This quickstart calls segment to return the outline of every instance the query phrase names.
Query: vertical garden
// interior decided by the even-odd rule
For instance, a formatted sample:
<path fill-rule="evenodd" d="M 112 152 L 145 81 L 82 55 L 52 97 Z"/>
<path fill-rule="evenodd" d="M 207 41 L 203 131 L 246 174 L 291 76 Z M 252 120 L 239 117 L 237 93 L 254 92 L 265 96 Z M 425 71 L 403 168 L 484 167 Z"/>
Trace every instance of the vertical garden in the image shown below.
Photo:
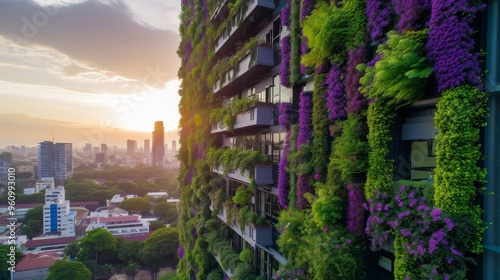
<path fill-rule="evenodd" d="M 486 172 L 481 166 L 480 132 L 486 118 L 486 97 L 483 91 L 479 52 L 474 40 L 474 20 L 484 7 L 478 1 L 456 0 L 345 0 L 341 1 L 287 0 L 280 7 L 281 24 L 290 32 L 281 41 L 281 64 L 279 68 L 281 85 L 299 90 L 309 81 L 314 89 L 301 91 L 294 103 L 281 103 L 277 120 L 286 137 L 278 168 L 277 189 L 281 211 L 277 226 L 281 233 L 278 242 L 280 252 L 288 261 L 285 269 L 300 279 L 365 279 L 365 259 L 368 250 L 376 251 L 388 246 L 394 249 L 394 279 L 467 279 L 467 270 L 473 263 L 474 256 L 482 251 L 482 235 L 485 229 L 481 209 L 477 201 Z M 218 209 L 225 200 L 220 181 L 209 165 L 220 158 L 241 157 L 241 153 L 216 150 L 217 139 L 210 134 L 212 127 L 209 116 L 220 115 L 220 120 L 227 113 L 220 111 L 221 103 L 213 94 L 213 87 L 240 57 L 256 44 L 252 39 L 230 58 L 216 59 L 214 53 L 215 41 L 230 23 L 231 16 L 214 26 L 209 17 L 223 1 L 207 0 L 183 0 L 180 30 L 182 40 L 177 53 L 183 60 L 178 77 L 182 79 L 179 126 L 181 171 L 179 177 L 181 196 L 179 231 L 180 240 L 178 273 L 181 279 L 221 279 L 223 273 L 214 257 L 220 258 L 226 268 L 237 270 L 232 279 L 252 279 L 249 252 L 235 253 L 221 236 L 223 229 L 208 206 Z M 434 124 L 437 130 L 436 164 L 433 183 L 394 180 L 395 166 L 389 148 L 395 137 L 393 129 L 398 112 L 422 98 L 429 89 L 438 94 Z M 229 5 L 230 16 L 247 6 L 245 0 L 236 0 Z M 241 208 L 248 197 L 233 202 Z M 274 279 L 288 279 L 286 275 L 276 274 Z"/>

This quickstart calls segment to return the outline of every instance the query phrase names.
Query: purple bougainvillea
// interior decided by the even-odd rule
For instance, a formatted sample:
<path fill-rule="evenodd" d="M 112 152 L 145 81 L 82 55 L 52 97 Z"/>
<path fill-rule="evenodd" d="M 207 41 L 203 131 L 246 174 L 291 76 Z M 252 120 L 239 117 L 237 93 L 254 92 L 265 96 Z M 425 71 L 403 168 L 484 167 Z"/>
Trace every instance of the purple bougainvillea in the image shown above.
<path fill-rule="evenodd" d="M 359 184 L 352 183 L 347 185 L 348 194 L 347 217 L 347 227 L 350 233 L 358 237 L 362 235 L 364 231 L 364 210 L 362 206 L 364 200 L 363 195 L 363 190 Z"/>
<path fill-rule="evenodd" d="M 311 123 L 312 101 L 312 93 L 310 92 L 304 91 L 300 93 L 299 116 L 299 130 L 297 138 L 297 148 L 304 144 L 308 143 L 312 136 Z"/>
<path fill-rule="evenodd" d="M 308 16 L 309 16 L 314 8 L 314 0 L 302 0 L 300 14 L 300 21 L 302 21 Z"/>
<path fill-rule="evenodd" d="M 480 77 L 479 54 L 473 53 L 474 45 L 474 41 L 471 37 L 473 30 L 470 25 L 479 9 L 477 6 L 471 6 L 467 0 L 432 0 L 431 17 L 428 24 L 429 28 L 427 47 L 428 55 L 429 59 L 434 63 L 434 71 L 437 81 L 439 91 L 443 91 L 466 83 L 481 88 Z"/>
<path fill-rule="evenodd" d="M 287 205 L 287 198 L 289 179 L 288 175 L 287 170 L 289 163 L 287 158 L 290 150 L 289 141 L 290 143 L 290 131 L 287 131 L 284 144 L 283 152 L 282 152 L 279 164 L 278 188 L 278 197 L 279 203 L 284 209 Z"/>
<path fill-rule="evenodd" d="M 178 256 L 179 258 L 183 258 L 185 254 L 184 248 L 183 247 L 181 243 L 179 243 L 178 252 Z"/>
<path fill-rule="evenodd" d="M 291 47 L 290 36 L 286 36 L 282 38 L 281 43 L 281 53 L 282 59 L 280 67 L 280 84 L 286 87 L 290 87 L 290 67 L 291 51 Z"/>
<path fill-rule="evenodd" d="M 187 6 L 188 5 L 188 1 L 190 0 L 182 0 L 182 4 L 183 6 Z"/>
<path fill-rule="evenodd" d="M 366 0 L 366 14 L 368 20 L 367 25 L 368 32 L 372 41 L 379 42 L 383 36 L 386 28 L 391 22 L 391 16 L 392 10 L 390 5 L 388 1 L 380 0 Z"/>
<path fill-rule="evenodd" d="M 425 10 L 430 8 L 430 0 L 392 0 L 393 7 L 395 12 L 399 15 L 399 20 L 396 25 L 396 29 L 398 33 L 403 34 L 409 30 L 416 30 L 420 28 L 419 20 L 422 14 Z"/>
<path fill-rule="evenodd" d="M 191 54 L 193 50 L 192 43 L 191 45 L 191 41 L 189 38 L 186 42 L 185 49 L 185 56 L 186 62 L 188 62 L 190 58 Z"/>
<path fill-rule="evenodd" d="M 311 190 L 310 187 L 307 176 L 303 175 L 299 175 L 301 176 L 298 176 L 297 185 L 297 208 L 300 210 L 304 209 L 307 201 L 303 194 L 305 194 Z"/>
<path fill-rule="evenodd" d="M 292 111 L 292 104 L 287 102 L 282 102 L 281 101 L 279 110 L 280 114 L 278 118 L 278 122 L 281 127 L 285 129 L 288 129 L 290 124 L 290 120 Z"/>
<path fill-rule="evenodd" d="M 204 20 L 206 21 L 208 18 L 208 7 L 206 1 L 208 0 L 202 0 L 203 10 Z"/>
<path fill-rule="evenodd" d="M 289 27 L 290 21 L 291 8 L 290 10 L 291 1 L 289 0 L 286 1 L 286 6 L 282 8 L 281 13 L 281 18 L 282 26 L 286 26 Z"/>
<path fill-rule="evenodd" d="M 346 105 L 346 100 L 344 92 L 344 86 L 341 79 L 341 69 L 334 62 L 326 78 L 325 85 L 326 83 L 327 89 L 325 95 L 326 105 L 328 112 L 329 119 L 332 123 L 339 119 L 346 117 L 346 113 L 345 109 Z"/>
<path fill-rule="evenodd" d="M 344 83 L 347 99 L 347 113 L 360 113 L 363 109 L 366 103 L 366 101 L 362 95 L 359 90 L 360 85 L 359 81 L 363 74 L 363 73 L 356 69 L 357 65 L 365 62 L 366 50 L 364 45 L 357 49 L 351 49 L 348 54 L 349 58 L 347 62 L 347 69 L 345 78 Z"/>

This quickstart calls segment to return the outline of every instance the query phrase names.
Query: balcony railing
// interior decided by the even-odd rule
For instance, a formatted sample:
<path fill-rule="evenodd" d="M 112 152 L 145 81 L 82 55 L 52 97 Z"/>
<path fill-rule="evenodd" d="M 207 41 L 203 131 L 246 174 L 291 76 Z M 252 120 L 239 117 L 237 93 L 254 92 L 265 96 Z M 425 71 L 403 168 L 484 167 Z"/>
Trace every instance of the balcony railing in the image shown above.
<path fill-rule="evenodd" d="M 259 103 L 254 107 L 247 111 L 237 114 L 234 121 L 233 130 L 255 127 L 271 126 L 274 125 L 273 108 L 271 104 L 263 103 Z M 227 131 L 228 127 L 222 122 L 212 124 L 212 133 L 218 133 Z"/>
<path fill-rule="evenodd" d="M 255 181 L 256 185 L 271 185 L 274 183 L 273 178 L 272 169 L 272 165 L 256 164 L 253 170 L 246 170 L 242 172 L 238 169 L 233 171 L 231 171 L 227 174 L 224 173 L 222 166 L 217 166 L 219 167 L 213 169 L 213 172 L 223 175 L 225 175 L 230 178 L 249 184 L 251 183 L 252 174 Z"/>
<path fill-rule="evenodd" d="M 215 43 L 215 53 L 219 52 L 224 45 L 230 41 L 245 41 L 243 39 L 247 36 L 252 35 L 250 33 L 255 30 L 250 27 L 255 26 L 255 22 L 261 22 L 262 20 L 260 17 L 256 19 L 260 10 L 269 10 L 270 13 L 275 7 L 274 0 L 250 0 L 246 8 L 244 13 L 238 13 L 233 16 L 229 25 L 224 31 L 220 37 L 218 37 Z M 240 31 L 244 29 L 248 32 L 242 31 Z"/>
<path fill-rule="evenodd" d="M 229 222 L 228 225 L 239 235 L 253 247 L 257 245 L 264 246 L 271 246 L 273 242 L 272 239 L 272 225 L 257 226 L 250 223 L 246 223 L 243 232 L 237 222 Z M 217 214 L 219 219 L 225 222 L 227 221 L 228 213 L 228 209 L 222 204 L 220 210 Z M 213 205 L 209 207 L 213 212 Z"/>
<path fill-rule="evenodd" d="M 255 82 L 259 75 L 259 70 L 263 69 L 271 69 L 274 65 L 274 59 L 272 46 L 266 45 L 258 45 L 254 51 L 250 51 L 236 66 L 224 73 L 224 78 L 215 82 L 214 88 L 214 92 L 223 95 L 227 95 L 232 92 L 235 93 L 236 89 L 247 86 L 252 82 Z"/>

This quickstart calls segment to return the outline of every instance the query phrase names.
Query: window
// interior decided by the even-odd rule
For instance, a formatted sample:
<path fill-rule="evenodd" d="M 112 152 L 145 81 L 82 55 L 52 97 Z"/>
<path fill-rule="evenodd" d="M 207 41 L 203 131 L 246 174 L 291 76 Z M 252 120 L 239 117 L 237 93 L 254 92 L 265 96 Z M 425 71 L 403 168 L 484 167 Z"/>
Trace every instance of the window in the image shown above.
<path fill-rule="evenodd" d="M 411 180 L 426 180 L 433 181 L 434 169 L 436 167 L 435 146 L 435 140 L 427 140 L 423 141 L 411 141 L 411 152 L 410 156 L 411 172 Z"/>

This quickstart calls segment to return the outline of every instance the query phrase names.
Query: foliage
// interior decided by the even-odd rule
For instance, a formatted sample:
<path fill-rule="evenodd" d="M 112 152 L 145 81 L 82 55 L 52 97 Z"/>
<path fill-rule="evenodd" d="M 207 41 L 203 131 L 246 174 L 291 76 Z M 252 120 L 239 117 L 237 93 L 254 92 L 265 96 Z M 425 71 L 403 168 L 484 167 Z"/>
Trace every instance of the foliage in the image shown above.
<path fill-rule="evenodd" d="M 307 280 L 308 278 L 303 269 L 298 269 L 282 267 L 276 272 L 272 279 L 283 280 L 295 279 L 300 280 Z"/>
<path fill-rule="evenodd" d="M 312 163 L 315 169 L 314 174 L 316 181 L 325 181 L 327 172 L 328 158 L 324 156 L 330 154 L 329 135 L 328 129 L 330 122 L 328 118 L 328 114 L 325 97 L 326 92 L 325 81 L 325 74 L 317 74 L 314 78 L 314 91 L 312 95 L 312 114 L 311 119 L 313 131 L 312 134 Z"/>
<path fill-rule="evenodd" d="M 65 280 L 69 279 L 80 280 L 88 280 L 92 279 L 92 273 L 83 263 L 75 261 L 60 260 L 56 260 L 54 264 L 48 268 L 48 274 L 46 280 Z"/>
<path fill-rule="evenodd" d="M 290 80 L 289 84 L 292 86 L 299 82 L 300 76 L 301 68 L 300 70 L 301 58 L 301 39 L 302 31 L 301 33 L 299 14 L 300 16 L 300 0 L 290 0 L 290 42 L 291 46 L 290 61 Z"/>
<path fill-rule="evenodd" d="M 256 97 L 250 97 L 252 98 L 231 99 L 230 103 L 225 107 L 221 107 L 213 109 L 212 113 L 210 115 L 210 122 L 224 122 L 224 125 L 227 127 L 228 131 L 233 131 L 234 121 L 235 116 L 240 113 L 247 111 L 251 108 L 255 106 L 257 101 Z"/>
<path fill-rule="evenodd" d="M 165 227 L 157 230 L 152 233 L 151 236 L 146 239 L 143 250 L 141 252 L 141 258 L 144 263 L 150 265 L 153 269 L 155 271 L 160 267 L 165 264 L 168 257 L 173 258 L 177 253 L 178 245 L 179 243 L 178 238 L 178 234 L 176 228 L 169 227 Z"/>
<path fill-rule="evenodd" d="M 402 186 L 391 194 L 377 192 L 374 198 L 368 200 L 369 204 L 364 206 L 371 214 L 367 222 L 367 233 L 372 237 L 372 250 L 377 249 L 388 241 L 395 240 L 395 248 L 399 255 L 396 270 L 401 279 L 407 276 L 419 278 L 445 277 L 451 279 L 465 279 L 467 268 L 466 262 L 471 261 L 465 254 L 470 251 L 476 246 L 477 238 L 472 232 L 477 232 L 479 228 L 475 221 L 466 216 L 457 214 L 438 208 L 429 207 L 426 200 L 422 195 L 422 190 Z"/>
<path fill-rule="evenodd" d="M 237 149 L 224 149 L 210 148 L 207 154 L 207 160 L 214 169 L 220 165 L 221 165 L 225 173 L 233 172 L 238 169 L 242 172 L 246 170 L 250 170 L 253 169 L 255 163 L 262 162 L 266 162 L 269 160 L 267 156 L 258 151 L 247 150 Z"/>
<path fill-rule="evenodd" d="M 119 204 L 119 208 L 121 208 L 129 212 L 136 213 L 149 214 L 149 213 L 151 209 L 151 203 L 147 200 L 145 198 L 139 197 L 135 197 L 137 198 L 130 198 L 123 201 Z"/>
<path fill-rule="evenodd" d="M 482 234 L 484 229 L 481 217 L 482 213 L 481 207 L 475 203 L 478 190 L 474 184 L 484 182 L 486 171 L 478 166 L 478 162 L 482 159 L 481 149 L 479 144 L 480 130 L 485 124 L 484 120 L 486 113 L 486 97 L 484 93 L 471 86 L 461 86 L 442 93 L 442 98 L 437 105 L 438 109 L 435 115 L 435 125 L 439 132 L 436 137 L 437 145 L 436 149 L 435 188 L 434 198 L 436 207 L 454 214 L 470 218 L 477 226 L 477 231 L 471 232 L 475 239 L 475 245 L 472 251 L 478 253 L 482 251 Z"/>
<path fill-rule="evenodd" d="M 154 231 L 161 228 L 166 227 L 166 226 L 163 222 L 159 221 L 152 221 L 150 222 L 149 223 L 149 231 Z"/>
<path fill-rule="evenodd" d="M 247 187 L 243 185 L 240 185 L 237 189 L 235 194 L 232 199 L 233 202 L 242 206 L 245 205 L 249 204 L 252 195 L 253 194 L 249 192 Z"/>
<path fill-rule="evenodd" d="M 335 5 L 329 5 L 323 2 L 318 3 L 310 16 L 305 19 L 303 26 L 303 32 L 307 39 L 310 50 L 307 54 L 303 56 L 301 61 L 305 66 L 318 67 L 326 61 L 334 61 L 339 63 L 344 60 L 345 51 L 359 46 L 363 42 L 365 29 L 364 1 L 358 0 L 343 1 L 343 6 L 340 8 Z"/>
<path fill-rule="evenodd" d="M 404 35 L 400 35 L 393 31 L 388 32 L 388 40 L 386 44 L 379 45 L 376 53 L 381 54 L 381 59 L 372 67 L 367 67 L 365 76 L 360 80 L 363 86 L 362 92 L 366 94 L 369 98 L 383 98 L 384 105 L 393 108 L 398 108 L 406 105 L 416 100 L 420 97 L 427 80 L 425 78 L 429 77 L 432 72 L 432 68 L 425 56 L 425 42 L 427 30 L 420 31 L 408 31 Z"/>
<path fill-rule="evenodd" d="M 144 243 L 143 241 L 137 242 L 139 241 L 126 241 L 125 239 L 119 238 L 118 237 L 117 253 L 119 260 L 124 264 L 128 264 L 128 262 L 132 261 L 136 263 L 141 264 L 142 262 L 140 258 L 139 252 L 144 248 Z"/>
<path fill-rule="evenodd" d="M 176 213 L 176 207 L 175 203 L 161 202 L 160 203 L 156 203 L 153 207 L 153 211 L 155 216 L 157 216 L 160 220 L 164 220 L 170 217 L 170 210 L 175 210 Z"/>
<path fill-rule="evenodd" d="M 28 235 L 26 236 L 28 237 L 26 238 L 31 239 L 41 232 L 43 228 L 43 222 L 39 220 L 26 220 L 28 221 L 23 224 L 23 227 L 20 232 L 22 234 Z"/>
<path fill-rule="evenodd" d="M 7 255 L 11 253 L 11 249 L 12 245 L 5 245 L 1 244 L 0 247 L 0 279 L 10 279 L 10 274 L 9 267 L 11 267 L 10 260 L 11 262 L 11 256 Z M 14 263 L 16 264 L 19 262 L 23 255 L 17 248 L 14 251 Z"/>
<path fill-rule="evenodd" d="M 86 233 L 84 237 L 78 240 L 78 246 L 80 250 L 76 258 L 82 261 L 92 259 L 95 254 L 95 262 L 98 266 L 99 262 L 99 254 L 104 252 L 107 250 L 116 251 L 117 242 L 114 236 L 110 232 L 105 229 L 101 228 L 96 228 Z"/>

